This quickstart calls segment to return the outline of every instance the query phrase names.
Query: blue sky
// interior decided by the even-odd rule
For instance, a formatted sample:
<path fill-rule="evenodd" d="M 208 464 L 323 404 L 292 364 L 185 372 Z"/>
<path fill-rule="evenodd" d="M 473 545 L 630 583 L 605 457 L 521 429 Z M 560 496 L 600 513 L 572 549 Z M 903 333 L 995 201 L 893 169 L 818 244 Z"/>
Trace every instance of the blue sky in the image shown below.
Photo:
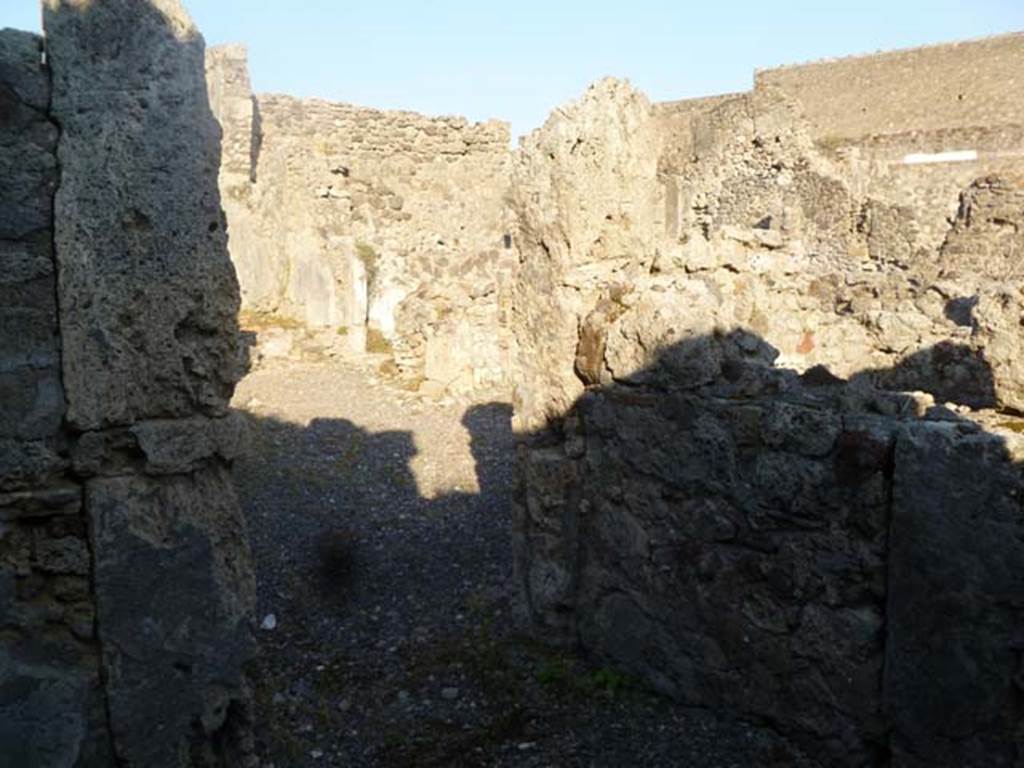
<path fill-rule="evenodd" d="M 589 82 L 606 75 L 626 77 L 657 101 L 748 89 L 755 68 L 814 59 L 979 36 L 1024 29 L 1024 0 L 836 0 L 775 0 L 632 0 L 628 2 L 521 0 L 499 3 L 471 0 L 183 0 L 210 43 L 247 42 L 255 90 L 326 98 L 384 108 L 404 108 L 432 114 L 463 114 L 473 119 L 496 117 L 511 121 L 515 135 L 537 127 L 553 107 L 579 95 Z M 39 0 L 0 0 L 0 26 L 37 29 Z"/>

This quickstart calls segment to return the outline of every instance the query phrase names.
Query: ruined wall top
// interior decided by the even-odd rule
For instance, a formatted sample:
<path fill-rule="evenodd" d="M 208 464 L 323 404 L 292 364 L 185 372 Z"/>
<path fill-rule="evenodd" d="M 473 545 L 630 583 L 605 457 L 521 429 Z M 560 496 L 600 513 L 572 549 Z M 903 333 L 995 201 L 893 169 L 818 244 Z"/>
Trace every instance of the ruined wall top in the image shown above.
<path fill-rule="evenodd" d="M 654 108 L 658 114 L 664 116 L 678 116 L 691 115 L 712 109 L 732 99 L 743 96 L 744 92 L 733 92 L 729 93 L 661 102 L 655 103 Z"/>
<path fill-rule="evenodd" d="M 1018 97 L 1024 81 L 1024 33 L 1019 32 L 987 38 L 760 70 L 755 75 L 755 88 L 778 87 L 800 101 L 817 138 L 852 139 L 869 135 L 1024 123 L 1024 102 Z"/>
<path fill-rule="evenodd" d="M 387 154 L 398 151 L 413 157 L 457 156 L 481 152 L 508 152 L 510 140 L 509 124 L 496 120 L 472 124 L 464 118 L 452 116 L 432 117 L 409 111 L 382 110 L 317 99 L 303 99 L 277 94 L 261 94 L 257 97 L 263 129 L 285 133 L 319 135 L 327 133 L 336 138 L 344 136 L 354 150 L 375 154 Z"/>
<path fill-rule="evenodd" d="M 428 116 L 405 110 L 385 110 L 314 98 L 307 99 L 278 94 L 253 94 L 250 82 L 247 47 L 241 43 L 209 47 L 206 57 L 206 74 L 211 108 L 223 129 L 223 174 L 240 178 L 246 175 L 256 182 L 264 144 L 287 145 L 290 152 L 300 155 L 339 155 L 339 162 L 355 159 L 386 160 L 401 158 L 402 162 L 431 163 L 439 159 L 455 160 L 467 156 L 491 155 L 503 162 L 510 150 L 510 128 L 508 123 L 497 120 L 475 123 L 458 116 Z"/>
<path fill-rule="evenodd" d="M 244 180 L 253 176 L 257 147 L 258 122 L 255 118 L 255 111 L 248 68 L 248 51 L 245 45 L 231 44 L 207 48 L 205 66 L 210 108 L 222 127 L 221 157 L 221 173 L 230 176 L 236 175 Z"/>

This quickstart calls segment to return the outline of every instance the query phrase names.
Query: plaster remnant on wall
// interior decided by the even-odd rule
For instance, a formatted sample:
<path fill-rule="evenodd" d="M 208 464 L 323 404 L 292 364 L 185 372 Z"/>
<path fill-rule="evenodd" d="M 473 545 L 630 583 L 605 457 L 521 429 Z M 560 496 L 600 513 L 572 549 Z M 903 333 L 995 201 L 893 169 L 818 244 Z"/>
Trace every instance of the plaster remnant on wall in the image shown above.
<path fill-rule="evenodd" d="M 975 150 L 955 150 L 935 153 L 913 153 L 905 155 L 902 160 L 903 164 L 908 165 L 935 163 L 965 162 L 978 160 L 978 152 Z"/>

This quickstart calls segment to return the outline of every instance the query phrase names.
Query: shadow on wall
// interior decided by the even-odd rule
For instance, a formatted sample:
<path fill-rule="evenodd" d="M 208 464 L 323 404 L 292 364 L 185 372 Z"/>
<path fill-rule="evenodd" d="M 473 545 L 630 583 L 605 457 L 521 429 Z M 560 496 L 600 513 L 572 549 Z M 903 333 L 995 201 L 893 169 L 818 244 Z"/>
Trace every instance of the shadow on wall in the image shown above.
<path fill-rule="evenodd" d="M 251 96 L 252 108 L 252 120 L 250 144 L 250 182 L 255 185 L 258 181 L 258 171 L 260 155 L 262 149 L 263 137 L 262 116 L 257 96 Z"/>
<path fill-rule="evenodd" d="M 929 393 L 939 403 L 951 403 L 973 409 L 992 409 L 998 407 L 993 372 L 982 350 L 951 342 L 944 341 L 905 357 L 891 368 L 867 370 L 856 375 L 851 381 L 857 382 L 862 380 L 881 390 Z"/>
<path fill-rule="evenodd" d="M 774 367 L 777 351 L 749 330 L 695 337 L 663 350 L 650 366 L 623 381 L 590 388 L 558 424 L 521 440 L 514 513 L 517 585 L 537 633 L 614 661 L 679 701 L 766 722 L 827 765 L 1019 765 L 1024 756 L 1024 533 L 1021 499 L 1024 421 L 995 413 L 963 415 L 926 397 L 978 407 L 996 403 L 992 372 L 980 352 L 944 343 L 910 355 L 891 369 L 866 371 L 845 382 L 820 366 L 803 374 Z"/>
<path fill-rule="evenodd" d="M 36 268 L 41 275 L 58 275 L 48 294 L 59 299 L 62 378 L 67 414 L 53 436 L 17 447 L 25 474 L 0 476 L 0 491 L 15 490 L 26 506 L 4 493 L 0 549 L 0 763 L 15 765 L 243 765 L 249 753 L 249 701 L 241 669 L 252 653 L 253 588 L 247 545 L 226 468 L 210 441 L 244 368 L 237 337 L 238 285 L 227 252 L 217 182 L 220 130 L 209 108 L 204 78 L 203 41 L 176 0 L 45 0 L 46 53 L 51 97 L 37 108 L 59 127 L 59 177 L 52 220 L 55 263 Z M 18 70 L 4 62 L 0 78 L 15 77 L 3 96 L 23 98 Z M 174 450 L 174 444 L 184 449 L 165 466 L 151 460 L 150 451 Z M 58 509 L 44 501 L 56 495 L 67 501 Z M 143 433 L 158 438 L 143 447 Z"/>

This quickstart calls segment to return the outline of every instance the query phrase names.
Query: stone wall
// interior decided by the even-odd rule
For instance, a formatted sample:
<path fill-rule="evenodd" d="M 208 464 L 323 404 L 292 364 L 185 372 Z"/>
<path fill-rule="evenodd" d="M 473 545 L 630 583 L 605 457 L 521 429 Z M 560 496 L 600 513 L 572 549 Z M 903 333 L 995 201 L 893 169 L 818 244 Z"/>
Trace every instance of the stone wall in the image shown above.
<path fill-rule="evenodd" d="M 700 106 L 689 130 L 679 131 L 678 110 L 655 107 L 626 84 L 605 80 L 526 139 L 514 165 L 512 197 L 522 258 L 512 314 L 517 337 L 515 425 L 520 434 L 514 534 L 522 606 L 539 635 L 608 658 L 686 703 L 730 711 L 773 725 L 792 741 L 784 765 L 801 752 L 829 765 L 1016 765 L 1021 755 L 1020 606 L 1009 594 L 1024 594 L 1024 582 L 1008 565 L 1023 556 L 1020 518 L 1022 369 L 1017 365 L 1024 284 L 1013 266 L 1024 224 L 1019 178 L 985 178 L 964 191 L 955 224 L 935 248 L 916 241 L 913 210 L 858 194 L 839 163 L 819 149 L 798 105 L 778 90 L 766 89 Z"/>
<path fill-rule="evenodd" d="M 210 108 L 222 127 L 220 176 L 223 189 L 230 190 L 254 182 L 259 148 L 260 127 L 250 82 L 248 67 L 248 51 L 244 45 L 222 45 L 209 48 L 206 53 L 205 68 L 209 94 Z"/>
<path fill-rule="evenodd" d="M 1018 174 L 1024 171 L 1024 108 L 1012 89 L 1024 64 L 1024 34 L 1017 34 L 763 70 L 756 73 L 754 92 L 763 98 L 781 92 L 806 119 L 806 131 L 820 151 L 835 163 L 834 170 L 859 198 L 870 198 L 909 209 L 914 217 L 914 246 L 929 252 L 939 247 L 957 207 L 959 192 L 974 179 L 990 174 Z M 743 105 L 754 95 L 736 94 L 659 104 L 656 108 L 667 133 L 674 135 L 662 162 L 676 167 L 701 154 L 723 104 Z"/>
<path fill-rule="evenodd" d="M 847 182 L 862 194 L 911 208 L 917 223 L 917 243 L 929 250 L 939 246 L 956 209 L 959 192 L 974 179 L 992 173 L 1016 174 L 1024 171 L 1024 105 L 1013 90 L 1024 69 L 1024 33 L 760 71 L 755 75 L 755 89 L 776 88 L 795 100 L 810 124 L 811 135 L 820 147 L 840 159 Z M 944 160 L 941 153 L 973 153 L 974 159 Z M 914 156 L 933 156 L 929 162 L 914 161 Z"/>
<path fill-rule="evenodd" d="M 755 76 L 755 88 L 772 87 L 785 91 L 801 103 L 815 138 L 855 139 L 873 135 L 902 133 L 919 129 L 942 130 L 1024 123 L 1024 107 L 1017 95 L 1024 69 L 1024 32 L 987 38 L 851 57 L 758 71 Z"/>
<path fill-rule="evenodd" d="M 243 665 L 250 656 L 254 587 L 245 532 L 228 470 L 242 433 L 228 414 L 228 400 L 244 366 L 237 332 L 238 288 L 227 252 L 217 184 L 220 136 L 206 97 L 203 40 L 176 0 L 45 0 L 46 67 L 40 39 L 24 33 L 0 32 L 0 201 L 0 255 L 4 259 L 0 437 L 0 754 L 13 766 L 237 766 L 251 763 L 252 745 Z"/>
<path fill-rule="evenodd" d="M 507 124 L 496 122 L 470 124 L 462 118 L 430 118 L 410 112 L 383 111 L 330 102 L 266 94 L 250 100 L 242 51 L 233 48 L 212 50 L 207 62 L 212 102 L 224 129 L 231 165 L 222 170 L 221 186 L 229 223 L 230 249 L 242 283 L 243 309 L 345 334 L 345 341 L 361 351 L 368 330 L 380 334 L 393 346 L 398 369 L 409 379 L 427 378 L 457 391 L 502 382 L 507 372 L 511 336 L 501 321 L 515 258 L 507 233 L 505 206 L 510 150 Z M 247 179 L 235 169 L 247 156 L 254 160 Z"/>
<path fill-rule="evenodd" d="M 95 630 L 95 604 L 82 483 L 67 476 L 70 463 L 68 437 L 62 426 L 66 408 L 62 381 L 53 238 L 53 198 L 58 182 L 57 147 L 60 131 L 49 115 L 50 81 L 42 65 L 42 40 L 27 33 L 3 30 L 0 34 L 0 255 L 3 264 L 0 378 L 0 684 L 0 751 L 11 765 L 104 765 L 113 763 L 101 678 L 100 646 Z"/>
<path fill-rule="evenodd" d="M 917 244 L 929 251 L 939 246 L 956 212 L 960 191 L 975 179 L 991 174 L 1019 175 L 1024 172 L 1024 123 L 932 131 L 918 130 L 895 134 L 882 134 L 847 143 L 818 142 L 820 147 L 837 161 L 850 185 L 864 195 L 907 207 L 914 212 Z M 951 161 L 940 159 L 945 155 L 966 152 L 969 159 Z M 914 162 L 915 155 L 919 158 L 935 158 L 929 162 Z"/>

